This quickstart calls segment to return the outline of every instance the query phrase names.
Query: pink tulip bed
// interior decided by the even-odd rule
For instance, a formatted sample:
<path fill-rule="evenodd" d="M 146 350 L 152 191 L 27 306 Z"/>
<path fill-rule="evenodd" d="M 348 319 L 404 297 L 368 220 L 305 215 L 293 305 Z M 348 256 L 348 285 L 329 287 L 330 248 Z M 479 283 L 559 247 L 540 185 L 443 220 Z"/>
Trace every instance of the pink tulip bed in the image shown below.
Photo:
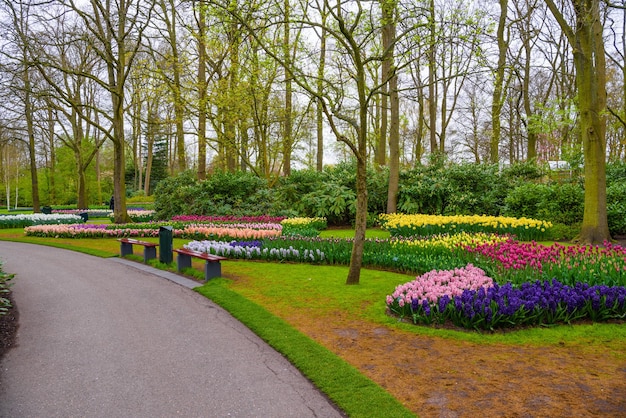
<path fill-rule="evenodd" d="M 126 224 L 120 225 L 108 224 L 80 224 L 58 225 L 37 225 L 24 228 L 25 234 L 31 236 L 65 238 L 129 237 L 158 237 L 160 226 L 173 226 L 173 236 L 179 238 L 186 238 L 190 239 L 207 238 L 224 240 L 245 239 L 262 239 L 280 236 L 282 228 L 280 224 L 264 223 L 239 223 L 217 224 L 149 223 L 143 224 Z"/>

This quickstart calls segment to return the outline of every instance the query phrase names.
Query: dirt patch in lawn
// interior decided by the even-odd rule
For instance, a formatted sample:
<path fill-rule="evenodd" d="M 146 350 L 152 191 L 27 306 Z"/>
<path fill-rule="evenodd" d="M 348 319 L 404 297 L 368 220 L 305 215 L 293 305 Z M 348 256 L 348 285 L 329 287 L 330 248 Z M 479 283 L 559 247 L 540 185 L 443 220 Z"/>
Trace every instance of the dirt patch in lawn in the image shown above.
<path fill-rule="evenodd" d="M 600 350 L 595 350 L 602 342 L 591 346 L 587 343 L 563 342 L 559 345 L 536 346 L 532 345 L 480 344 L 462 340 L 422 335 L 354 318 L 343 312 L 324 314 L 304 308 L 273 313 L 282 317 L 293 326 L 341 357 L 389 392 L 419 417 L 626 417 L 626 348 L 608 344 Z M 264 302 L 256 300 L 270 310 L 280 310 L 269 299 Z M 247 278 L 236 277 L 237 284 L 246 287 Z"/>
<path fill-rule="evenodd" d="M 540 347 L 516 345 L 489 345 L 418 335 L 401 330 L 378 326 L 368 322 L 345 318 L 340 312 L 322 319 L 305 315 L 291 316 L 287 320 L 294 326 L 347 361 L 388 391 L 420 417 L 611 417 L 626 416 L 626 346 L 620 353 L 594 352 L 586 346 L 564 343 L 559 346 Z"/>
<path fill-rule="evenodd" d="M 606 351 L 596 353 L 583 346 L 564 343 L 560 346 L 538 347 L 531 346 L 489 345 L 418 335 L 400 330 L 377 326 L 367 322 L 343 318 L 340 312 L 330 318 L 312 320 L 305 317 L 287 318 L 293 325 L 346 360 L 393 395 L 420 417 L 579 417 L 611 417 L 626 416 L 626 349 L 616 356 Z"/>

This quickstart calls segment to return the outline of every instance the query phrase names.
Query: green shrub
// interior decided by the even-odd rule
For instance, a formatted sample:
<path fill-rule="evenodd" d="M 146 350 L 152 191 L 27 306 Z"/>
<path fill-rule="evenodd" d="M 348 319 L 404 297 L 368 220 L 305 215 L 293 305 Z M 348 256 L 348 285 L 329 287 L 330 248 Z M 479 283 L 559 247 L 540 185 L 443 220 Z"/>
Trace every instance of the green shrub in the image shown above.
<path fill-rule="evenodd" d="M 560 223 L 568 225 L 572 225 L 582 221 L 584 208 L 584 190 L 578 183 L 565 183 L 563 184 L 554 184 L 549 189 L 549 193 L 543 196 L 543 200 L 539 204 L 539 208 L 538 218 L 548 220 L 554 223 Z"/>
<path fill-rule="evenodd" d="M 301 197 L 316 190 L 320 184 L 327 182 L 327 174 L 324 172 L 320 172 L 313 170 L 294 170 L 290 176 L 286 177 L 279 177 L 274 188 L 275 207 L 274 211 L 278 212 L 288 210 L 295 212 L 294 217 L 298 214 L 305 214 L 305 212 Z"/>
<path fill-rule="evenodd" d="M 449 200 L 449 204 L 446 210 L 446 214 L 467 215 L 480 214 L 496 216 L 500 214 L 502 204 L 505 194 L 502 188 L 498 187 L 501 182 L 498 165 L 480 164 L 463 163 L 461 164 L 451 164 L 444 170 L 450 185 L 451 193 Z"/>
<path fill-rule="evenodd" d="M 553 223 L 551 228 L 547 231 L 547 239 L 555 241 L 571 241 L 577 236 L 580 231 L 580 222 L 572 225 L 567 225 L 559 223 Z"/>
<path fill-rule="evenodd" d="M 5 315 L 12 306 L 10 301 L 8 297 L 6 297 L 10 291 L 9 287 L 10 285 L 9 283 L 13 276 L 6 273 L 1 270 L 1 263 L 0 266 L 0 316 Z"/>
<path fill-rule="evenodd" d="M 305 216 L 312 217 L 326 218 L 329 224 L 342 225 L 349 224 L 349 220 L 354 217 L 356 196 L 355 192 L 346 186 L 335 184 L 337 183 L 323 183 L 317 190 L 302 196 L 302 202 L 305 209 Z"/>
<path fill-rule="evenodd" d="M 444 214 L 450 201 L 452 193 L 455 191 L 448 181 L 445 174 L 445 170 L 442 164 L 428 166 L 418 166 L 411 170 L 401 173 L 398 197 L 398 208 L 400 212 L 411 214 L 421 213 L 422 214 Z"/>
<path fill-rule="evenodd" d="M 626 181 L 623 182 L 616 182 L 607 187 L 607 215 L 609 228 L 611 235 L 626 235 Z"/>
<path fill-rule="evenodd" d="M 540 219 L 540 206 L 551 193 L 549 186 L 542 184 L 528 183 L 524 183 L 511 190 L 504 200 L 505 205 L 503 209 L 504 216 L 510 216 L 519 218 L 524 217 L 536 219 Z"/>
<path fill-rule="evenodd" d="M 626 162 L 615 162 L 607 164 L 606 169 L 606 181 L 608 187 L 616 183 L 622 183 L 626 182 Z"/>
<path fill-rule="evenodd" d="M 176 215 L 194 213 L 188 211 L 199 198 L 200 200 L 198 183 L 192 171 L 185 171 L 176 176 L 167 178 L 158 183 L 154 193 L 154 199 L 155 219 L 166 220 Z"/>

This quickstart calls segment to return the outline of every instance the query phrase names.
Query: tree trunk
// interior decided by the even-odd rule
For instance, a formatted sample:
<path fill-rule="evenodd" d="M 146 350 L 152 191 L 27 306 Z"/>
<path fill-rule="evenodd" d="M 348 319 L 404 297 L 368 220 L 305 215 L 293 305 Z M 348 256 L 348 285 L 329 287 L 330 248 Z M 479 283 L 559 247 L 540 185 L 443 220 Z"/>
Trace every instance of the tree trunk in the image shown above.
<path fill-rule="evenodd" d="M 178 160 L 178 170 L 183 171 L 187 169 L 184 128 L 184 107 L 182 94 L 181 71 L 181 65 L 178 48 L 178 43 L 176 27 L 176 10 L 174 1 L 170 0 L 171 17 L 170 30 L 171 38 L 170 43 L 172 54 L 173 78 L 174 108 L 176 131 L 176 149 Z"/>
<path fill-rule="evenodd" d="M 365 239 L 365 235 L 367 227 L 367 204 L 368 200 L 367 183 L 367 170 L 365 157 L 357 159 L 356 178 L 357 203 L 356 207 L 355 228 L 355 235 L 352 249 L 348 276 L 346 282 L 347 285 L 359 284 L 360 280 L 360 272 L 362 265 Z"/>
<path fill-rule="evenodd" d="M 380 128 L 376 137 L 378 141 L 375 154 L 375 162 L 376 166 L 381 167 L 386 166 L 387 152 L 388 124 L 389 124 L 389 86 L 390 64 L 387 59 L 383 59 L 381 67 L 381 81 L 382 85 L 379 106 L 380 111 L 375 114 L 379 116 L 380 124 L 376 123 L 375 126 Z M 385 45 L 390 43 L 388 30 L 383 29 L 383 49 L 385 49 Z"/>
<path fill-rule="evenodd" d="M 399 153 L 400 137 L 400 119 L 398 85 L 398 77 L 395 70 L 395 53 L 394 42 L 396 38 L 396 0 L 382 0 L 383 38 L 383 48 L 385 52 L 385 58 L 382 65 L 385 70 L 386 76 L 382 81 L 388 80 L 388 88 L 390 108 L 389 139 L 389 172 L 387 206 L 387 213 L 395 213 L 397 210 L 397 196 L 399 188 L 400 152 Z"/>
<path fill-rule="evenodd" d="M 588 11 L 577 19 L 584 19 L 584 24 L 578 26 L 577 36 L 578 40 L 578 48 L 574 48 L 574 59 L 576 70 L 576 82 L 579 94 L 580 118 L 581 131 L 585 161 L 585 200 L 583 221 L 579 241 L 586 243 L 600 243 L 610 239 L 607 217 L 606 198 L 606 74 L 605 55 L 598 3 L 590 0 L 582 2 Z"/>
<path fill-rule="evenodd" d="M 397 75 L 394 74 L 390 82 L 391 122 L 390 126 L 389 157 L 389 173 L 388 190 L 387 213 L 395 213 L 397 210 L 397 199 L 399 188 L 400 156 L 399 141 L 400 143 L 399 120 L 400 113 L 399 110 L 399 98 L 397 84 Z"/>
<path fill-rule="evenodd" d="M 429 64 L 428 73 L 428 88 L 429 94 L 428 103 L 430 151 L 432 155 L 438 154 L 439 150 L 436 134 L 437 110 L 436 79 L 436 47 L 435 43 L 436 39 L 435 8 L 434 0 L 430 0 L 429 7 L 430 19 L 429 24 L 430 38 L 428 50 L 428 60 Z"/>
<path fill-rule="evenodd" d="M 198 12 L 198 33 L 197 37 L 198 49 L 198 72 L 197 76 L 198 100 L 198 151 L 197 180 L 206 180 L 206 143 L 207 119 L 206 115 L 207 97 L 206 64 L 207 55 L 205 42 L 206 30 L 205 11 L 201 6 Z"/>
<path fill-rule="evenodd" d="M 48 109 L 48 135 L 49 157 L 49 204 L 56 203 L 56 184 L 55 180 L 56 164 L 55 130 L 55 125 L 53 116 L 53 112 L 51 104 L 49 104 Z"/>
<path fill-rule="evenodd" d="M 576 84 L 579 101 L 580 126 L 585 163 L 584 169 L 585 177 L 585 199 L 583 221 L 580 234 L 577 238 L 578 242 L 598 244 L 610 239 L 607 217 L 606 198 L 606 66 L 602 24 L 600 18 L 599 2 L 595 0 L 571 0 L 576 16 L 576 27 L 570 27 L 553 0 L 545 0 L 548 7 L 566 35 L 573 51 L 576 71 Z"/>
<path fill-rule="evenodd" d="M 508 6 L 508 0 L 499 0 L 500 10 L 499 21 L 497 30 L 498 56 L 498 61 L 495 76 L 494 89 L 492 101 L 492 134 L 490 142 L 490 162 L 495 164 L 499 162 L 499 148 L 501 133 L 501 118 L 502 105 L 504 101 L 504 81 L 505 73 L 506 55 L 508 48 L 508 42 L 505 38 L 505 29 Z"/>
<path fill-rule="evenodd" d="M 25 116 L 28 140 L 29 158 L 31 181 L 32 203 L 34 212 L 40 212 L 40 201 L 39 194 L 38 177 L 36 159 L 36 148 L 35 143 L 33 106 L 31 102 L 31 84 L 30 79 L 29 70 L 26 66 L 23 71 L 24 92 Z M 23 55 L 26 56 L 26 51 Z"/>
<path fill-rule="evenodd" d="M 316 168 L 319 173 L 323 170 L 324 146 L 324 129 L 323 106 L 319 97 L 322 97 L 323 93 L 323 82 L 325 74 L 326 52 L 326 39 L 327 35 L 326 26 L 326 3 L 324 2 L 322 11 L 321 22 L 320 56 L 320 61 L 318 71 L 317 91 L 318 97 L 316 100 L 317 108 L 316 120 L 317 140 L 317 149 Z"/>

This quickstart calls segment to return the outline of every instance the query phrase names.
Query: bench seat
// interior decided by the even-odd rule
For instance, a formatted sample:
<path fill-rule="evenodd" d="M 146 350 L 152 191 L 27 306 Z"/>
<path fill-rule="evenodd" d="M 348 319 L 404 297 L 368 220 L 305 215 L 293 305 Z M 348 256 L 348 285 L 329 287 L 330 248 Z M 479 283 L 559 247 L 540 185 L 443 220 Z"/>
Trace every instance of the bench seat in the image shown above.
<path fill-rule="evenodd" d="M 158 247 L 158 244 L 150 242 L 142 241 L 130 238 L 121 238 L 117 240 L 121 243 L 120 246 L 120 252 L 122 257 L 133 254 L 133 245 L 139 245 L 144 247 L 143 255 L 144 257 L 144 263 L 146 263 L 150 260 L 156 258 L 156 247 Z"/>
<path fill-rule="evenodd" d="M 221 261 L 228 259 L 225 257 L 219 256 L 202 252 L 190 250 L 185 248 L 173 249 L 173 251 L 177 253 L 177 271 L 181 272 L 186 268 L 192 268 L 192 258 L 196 258 L 205 260 L 205 282 L 212 278 L 221 277 Z"/>

